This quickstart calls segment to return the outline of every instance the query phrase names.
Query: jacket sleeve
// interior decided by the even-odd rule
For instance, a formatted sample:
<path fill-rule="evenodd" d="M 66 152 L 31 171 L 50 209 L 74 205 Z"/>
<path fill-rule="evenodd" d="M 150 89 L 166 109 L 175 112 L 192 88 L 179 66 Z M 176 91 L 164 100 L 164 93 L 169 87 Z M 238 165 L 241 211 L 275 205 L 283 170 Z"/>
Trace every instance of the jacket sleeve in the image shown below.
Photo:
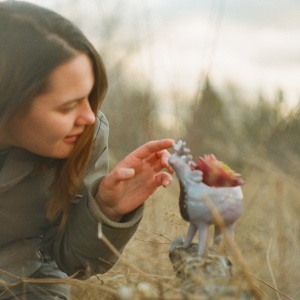
<path fill-rule="evenodd" d="M 44 236 L 42 250 L 54 258 L 58 266 L 61 270 L 69 275 L 73 274 L 79 270 L 85 270 L 85 277 L 106 272 L 116 263 L 117 258 L 107 246 L 98 237 L 98 223 L 102 224 L 102 233 L 114 246 L 120 253 L 135 232 L 142 217 L 143 211 L 143 205 L 124 217 L 120 223 L 111 221 L 100 210 L 94 198 L 101 180 L 107 173 L 108 169 L 108 132 L 109 134 L 108 122 L 103 114 L 99 112 L 94 144 L 90 160 L 84 180 L 84 187 L 82 195 L 79 195 L 79 201 L 72 206 L 65 229 L 61 232 L 58 231 L 58 226 L 54 226 L 48 230 Z"/>

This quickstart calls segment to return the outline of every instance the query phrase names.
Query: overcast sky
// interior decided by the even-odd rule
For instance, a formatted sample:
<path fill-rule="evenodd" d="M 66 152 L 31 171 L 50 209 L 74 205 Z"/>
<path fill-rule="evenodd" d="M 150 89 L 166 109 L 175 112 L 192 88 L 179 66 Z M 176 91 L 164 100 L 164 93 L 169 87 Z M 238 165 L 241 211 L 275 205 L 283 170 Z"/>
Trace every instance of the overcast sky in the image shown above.
<path fill-rule="evenodd" d="M 80 19 L 80 23 L 89 36 L 89 30 L 94 33 L 91 27 L 95 25 L 91 20 L 101 23 L 107 16 L 115 16 L 123 27 L 119 31 L 120 44 L 116 43 L 111 52 L 117 54 L 121 50 L 121 41 L 136 42 L 138 45 L 133 53 L 128 67 L 134 72 L 152 78 L 157 91 L 164 94 L 171 89 L 176 89 L 189 95 L 193 95 L 201 83 L 202 74 L 209 74 L 213 84 L 220 88 L 230 83 L 238 87 L 244 99 L 257 95 L 259 91 L 271 98 L 279 88 L 283 90 L 287 100 L 294 106 L 300 99 L 300 0 L 294 0 L 129 0 L 59 0 L 30 0 L 30 1 L 53 9 L 65 16 L 74 20 Z M 90 37 L 96 41 L 101 41 L 103 32 L 99 31 L 99 36 Z M 70 9 L 65 3 L 74 3 Z"/>

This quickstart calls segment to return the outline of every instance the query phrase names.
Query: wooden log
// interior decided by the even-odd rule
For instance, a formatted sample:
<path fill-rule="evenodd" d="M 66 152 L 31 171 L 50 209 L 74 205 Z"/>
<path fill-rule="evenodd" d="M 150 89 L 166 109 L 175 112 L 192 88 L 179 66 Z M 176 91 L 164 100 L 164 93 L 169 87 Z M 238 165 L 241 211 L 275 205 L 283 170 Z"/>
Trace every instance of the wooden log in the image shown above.
<path fill-rule="evenodd" d="M 204 255 L 199 257 L 197 254 L 198 244 L 193 244 L 187 249 L 183 249 L 183 240 L 181 236 L 172 242 L 169 251 L 169 257 L 173 267 L 176 276 L 180 279 L 182 288 L 182 293 L 185 299 L 193 300 L 196 299 L 200 300 L 209 299 L 230 299 L 249 300 L 254 298 L 247 288 L 247 284 L 243 277 L 234 267 L 231 261 L 224 253 L 220 247 L 216 246 L 208 247 Z"/>

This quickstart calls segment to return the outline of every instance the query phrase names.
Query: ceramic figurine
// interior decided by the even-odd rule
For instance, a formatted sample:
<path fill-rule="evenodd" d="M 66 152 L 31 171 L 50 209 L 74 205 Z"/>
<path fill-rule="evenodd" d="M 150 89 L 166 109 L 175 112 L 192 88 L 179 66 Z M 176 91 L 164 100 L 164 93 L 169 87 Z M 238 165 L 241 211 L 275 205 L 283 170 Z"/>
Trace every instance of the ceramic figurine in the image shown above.
<path fill-rule="evenodd" d="M 216 223 L 215 219 L 212 214 L 211 210 L 207 205 L 206 198 L 214 205 L 223 219 L 224 223 L 229 234 L 234 237 L 234 227 L 235 223 L 243 213 L 243 196 L 241 186 L 244 182 L 238 175 L 226 165 L 216 159 L 214 155 L 209 155 L 199 159 L 199 164 L 194 163 L 189 149 L 185 147 L 186 143 L 180 140 L 174 146 L 174 153 L 169 157 L 169 162 L 176 173 L 180 186 L 180 190 L 179 205 L 182 218 L 190 223 L 187 235 L 183 244 L 183 248 L 188 248 L 191 244 L 193 238 L 198 230 L 199 238 L 198 255 L 203 256 L 208 236 L 208 229 L 210 225 L 215 225 L 214 243 L 219 243 L 221 238 L 222 231 Z"/>

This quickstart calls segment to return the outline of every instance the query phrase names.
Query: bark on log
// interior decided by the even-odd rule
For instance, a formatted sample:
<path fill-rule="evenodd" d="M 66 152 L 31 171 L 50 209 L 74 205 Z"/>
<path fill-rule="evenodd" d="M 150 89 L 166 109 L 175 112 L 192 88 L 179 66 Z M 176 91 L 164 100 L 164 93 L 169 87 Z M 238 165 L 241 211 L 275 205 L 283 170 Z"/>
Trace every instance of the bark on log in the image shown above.
<path fill-rule="evenodd" d="M 193 244 L 187 249 L 183 249 L 183 240 L 181 236 L 174 241 L 172 243 L 169 250 L 169 257 L 176 275 L 181 280 L 182 286 L 182 293 L 185 298 L 191 300 L 214 299 L 223 300 L 227 299 L 250 300 L 254 299 L 250 292 L 247 289 L 247 285 L 246 281 L 238 270 L 233 265 L 229 258 L 221 251 L 220 247 L 214 246 L 208 248 L 203 256 L 197 256 L 197 250 L 198 244 Z"/>

